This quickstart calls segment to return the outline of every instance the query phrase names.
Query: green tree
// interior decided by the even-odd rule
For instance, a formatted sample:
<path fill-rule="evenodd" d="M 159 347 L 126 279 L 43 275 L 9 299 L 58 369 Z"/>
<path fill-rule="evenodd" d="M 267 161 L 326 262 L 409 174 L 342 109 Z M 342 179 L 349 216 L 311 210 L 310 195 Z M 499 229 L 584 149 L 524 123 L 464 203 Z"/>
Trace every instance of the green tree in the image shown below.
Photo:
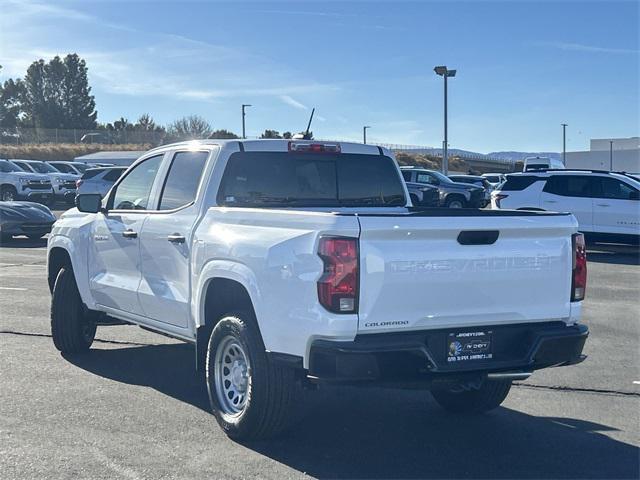
<path fill-rule="evenodd" d="M 19 79 L 9 79 L 0 85 L 0 128 L 14 130 L 19 126 L 23 110 L 23 106 L 25 91 L 24 83 Z"/>
<path fill-rule="evenodd" d="M 92 129 L 96 127 L 96 120 L 95 101 L 88 83 L 86 62 L 75 54 L 69 54 L 62 60 L 57 56 L 45 63 L 43 59 L 33 62 L 29 67 L 24 80 L 25 88 L 25 123 L 30 126 L 40 128 Z"/>
<path fill-rule="evenodd" d="M 65 113 L 65 128 L 92 129 L 96 128 L 96 122 L 97 114 L 94 96 L 90 94 L 91 88 L 88 83 L 87 68 L 85 60 L 81 59 L 76 53 L 68 54 L 64 59 L 64 80 L 62 86 L 62 95 Z"/>
<path fill-rule="evenodd" d="M 210 137 L 212 133 L 212 127 L 205 119 L 197 115 L 186 116 L 175 121 L 168 126 L 167 131 L 168 137 L 173 141 L 177 141 L 199 139 L 205 139 Z"/>
<path fill-rule="evenodd" d="M 279 139 L 283 138 L 278 131 L 274 130 L 266 129 L 262 135 L 261 134 L 260 138 L 265 139 Z"/>
<path fill-rule="evenodd" d="M 287 139 L 292 139 L 293 135 L 291 132 L 287 131 L 282 134 L 282 138 Z"/>
<path fill-rule="evenodd" d="M 213 131 L 209 137 L 211 139 L 237 139 L 240 137 L 239 136 L 232 132 L 225 129 L 219 129 L 214 131 Z"/>

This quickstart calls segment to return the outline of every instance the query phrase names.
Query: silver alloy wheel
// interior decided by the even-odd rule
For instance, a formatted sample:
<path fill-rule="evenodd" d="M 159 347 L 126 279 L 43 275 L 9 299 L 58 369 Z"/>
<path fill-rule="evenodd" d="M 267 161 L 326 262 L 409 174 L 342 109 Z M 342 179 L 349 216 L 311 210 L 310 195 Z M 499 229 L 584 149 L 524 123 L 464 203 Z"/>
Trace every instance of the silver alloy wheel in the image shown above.
<path fill-rule="evenodd" d="M 214 366 L 214 375 L 215 389 L 219 405 L 223 413 L 230 415 L 239 415 L 244 409 L 251 383 L 250 368 L 248 357 L 238 339 L 228 334 L 220 342 L 216 350 Z"/>
<path fill-rule="evenodd" d="M 463 208 L 463 206 L 462 201 L 458 200 L 454 200 L 449 203 L 449 208 Z"/>

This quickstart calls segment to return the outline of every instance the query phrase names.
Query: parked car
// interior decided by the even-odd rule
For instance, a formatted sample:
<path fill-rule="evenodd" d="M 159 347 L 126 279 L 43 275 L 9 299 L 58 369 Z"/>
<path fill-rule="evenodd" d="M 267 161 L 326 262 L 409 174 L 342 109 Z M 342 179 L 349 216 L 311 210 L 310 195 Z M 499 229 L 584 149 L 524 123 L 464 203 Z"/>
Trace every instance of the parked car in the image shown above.
<path fill-rule="evenodd" d="M 10 201 L 0 201 L 0 238 L 3 242 L 9 240 L 14 236 L 25 235 L 32 239 L 39 239 L 51 231 L 52 226 L 56 219 L 50 209 L 44 205 L 32 202 Z"/>
<path fill-rule="evenodd" d="M 63 161 L 49 161 L 48 164 L 52 166 L 57 170 L 62 173 L 66 173 L 80 176 L 87 170 L 87 166 L 83 163 L 79 162 Z"/>
<path fill-rule="evenodd" d="M 486 173 L 482 175 L 482 176 L 486 178 L 494 189 L 500 184 L 504 181 L 506 180 L 506 175 L 502 173 Z"/>
<path fill-rule="evenodd" d="M 439 172 L 431 170 L 414 167 L 401 167 L 402 176 L 406 182 L 430 185 L 438 187 L 440 195 L 440 205 L 452 208 L 482 208 L 484 201 L 484 189 L 474 185 L 458 183 L 454 182 L 446 176 Z"/>
<path fill-rule="evenodd" d="M 571 212 L 579 222 L 579 230 L 593 240 L 613 240 L 637 243 L 640 237 L 640 182 L 635 177 L 623 173 L 589 170 L 564 170 L 560 171 L 542 171 L 531 173 L 509 174 L 506 180 L 492 195 L 492 209 L 521 209 Z"/>
<path fill-rule="evenodd" d="M 408 182 L 406 184 L 410 197 L 411 201 L 414 206 L 429 207 L 440 207 L 440 196 L 438 187 L 431 185 Z"/>
<path fill-rule="evenodd" d="M 52 202 L 54 198 L 51 181 L 46 175 L 30 173 L 27 173 L 7 160 L 0 160 L 0 200 L 5 201 L 28 200 L 36 201 L 48 204 Z"/>
<path fill-rule="evenodd" d="M 563 163 L 559 160 L 546 157 L 535 156 L 537 157 L 528 157 L 524 159 L 523 166 L 523 172 L 542 170 L 547 169 L 564 169 L 565 167 Z"/>
<path fill-rule="evenodd" d="M 48 243 L 48 281 L 52 294 L 51 324 L 53 344 L 65 354 L 89 350 L 99 324 L 133 323 L 193 344 L 197 369 L 203 369 L 212 411 L 225 433 L 234 438 L 261 438 L 280 431 L 292 417 L 298 386 L 326 382 L 391 383 L 430 389 L 438 404 L 454 412 L 478 412 L 494 409 L 507 397 L 512 381 L 526 379 L 535 369 L 580 363 L 588 329 L 579 322 L 586 281 L 586 257 L 582 238 L 572 214 L 481 210 L 409 209 L 408 193 L 391 151 L 363 144 L 276 140 L 209 140 L 168 145 L 146 152 L 124 173 L 105 198 L 95 194 L 78 194 L 76 205 L 56 222 Z"/>
<path fill-rule="evenodd" d="M 103 196 L 107 194 L 109 190 L 127 168 L 128 167 L 106 167 L 102 168 L 91 168 L 87 170 L 76 184 L 77 186 L 77 193 L 97 193 Z"/>
<path fill-rule="evenodd" d="M 483 201 L 481 206 L 483 208 L 490 204 L 491 198 L 491 192 L 494 190 L 490 183 L 486 178 L 482 176 L 468 175 L 449 175 L 450 179 L 457 183 L 462 183 L 474 185 L 482 188 L 484 196 Z"/>
<path fill-rule="evenodd" d="M 67 203 L 72 204 L 74 200 L 76 192 L 76 181 L 80 176 L 73 174 L 61 173 L 46 162 L 34 160 L 10 159 L 12 163 L 26 172 L 38 173 L 46 175 L 50 180 L 53 187 L 53 191 L 55 200 L 61 200 Z"/>

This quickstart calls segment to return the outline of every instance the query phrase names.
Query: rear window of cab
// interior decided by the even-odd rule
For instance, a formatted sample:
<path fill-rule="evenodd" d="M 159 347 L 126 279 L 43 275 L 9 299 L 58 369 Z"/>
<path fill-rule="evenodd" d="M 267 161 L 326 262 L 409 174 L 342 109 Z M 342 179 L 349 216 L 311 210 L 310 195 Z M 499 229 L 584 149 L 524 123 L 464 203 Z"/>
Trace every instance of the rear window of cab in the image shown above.
<path fill-rule="evenodd" d="M 339 207 L 381 207 L 402 206 L 406 204 L 404 188 L 395 163 L 390 157 L 380 155 L 279 152 L 239 152 L 231 155 L 226 167 L 218 194 L 217 204 L 227 206 L 274 207 L 311 207 L 316 206 Z"/>

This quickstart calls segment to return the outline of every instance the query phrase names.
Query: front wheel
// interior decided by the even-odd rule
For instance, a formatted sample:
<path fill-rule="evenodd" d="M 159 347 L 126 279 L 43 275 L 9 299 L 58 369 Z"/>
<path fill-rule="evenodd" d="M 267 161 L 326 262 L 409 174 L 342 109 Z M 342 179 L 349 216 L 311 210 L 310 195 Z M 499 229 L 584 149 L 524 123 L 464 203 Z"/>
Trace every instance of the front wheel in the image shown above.
<path fill-rule="evenodd" d="M 51 328 L 53 341 L 56 348 L 63 353 L 78 353 L 88 350 L 92 344 L 96 333 L 96 324 L 90 320 L 85 313 L 82 301 L 78 291 L 73 272 L 70 267 L 64 267 L 59 271 L 54 284 L 51 307 Z"/>
<path fill-rule="evenodd" d="M 286 427 L 287 421 L 291 416 L 295 386 L 294 370 L 272 363 L 267 357 L 252 314 L 247 312 L 239 312 L 224 317 L 217 323 L 210 336 L 207 353 L 206 370 L 206 380 L 212 411 L 219 425 L 229 437 L 239 440 L 244 440 L 269 437 L 278 433 Z"/>
<path fill-rule="evenodd" d="M 448 197 L 445 203 L 446 207 L 451 208 L 464 208 L 465 204 L 465 200 L 459 197 L 455 196 L 451 197 Z"/>
<path fill-rule="evenodd" d="M 511 387 L 511 381 L 484 381 L 479 388 L 462 389 L 462 388 L 434 390 L 431 393 L 434 398 L 439 405 L 446 410 L 455 413 L 483 413 L 497 408 L 506 399 Z"/>

